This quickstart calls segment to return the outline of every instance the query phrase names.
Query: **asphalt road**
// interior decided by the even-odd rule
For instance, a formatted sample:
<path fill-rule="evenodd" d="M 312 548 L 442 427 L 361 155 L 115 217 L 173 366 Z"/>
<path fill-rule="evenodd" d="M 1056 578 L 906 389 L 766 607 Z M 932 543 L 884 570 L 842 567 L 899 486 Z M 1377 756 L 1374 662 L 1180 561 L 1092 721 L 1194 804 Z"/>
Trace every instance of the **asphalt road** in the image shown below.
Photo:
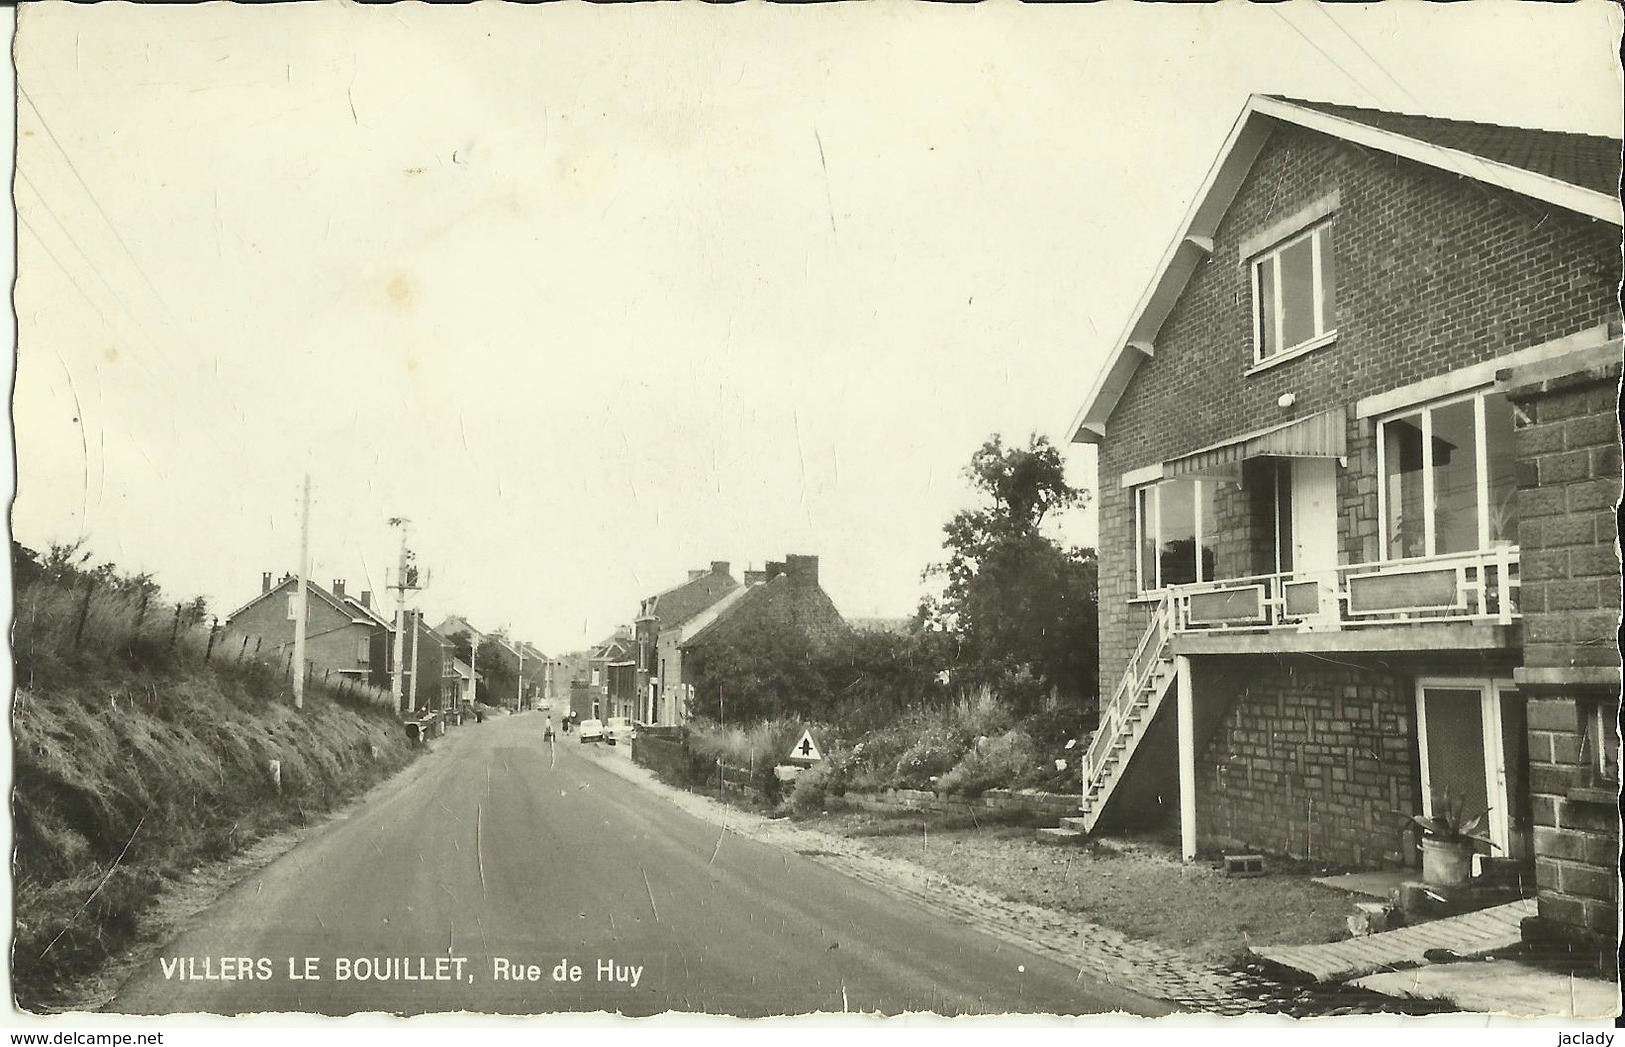
<path fill-rule="evenodd" d="M 515 1014 L 605 1011 L 644 1016 L 673 1010 L 744 1016 L 830 1012 L 1044 1013 L 1168 1012 L 1166 1005 L 1086 978 L 1067 966 L 1004 943 L 792 853 L 751 841 L 683 812 L 659 795 L 600 767 L 572 736 L 545 743 L 542 717 L 532 714 L 454 729 L 428 754 L 372 800 L 230 890 L 124 986 L 107 1010 L 124 1013 L 410 1013 L 460 1011 Z"/>

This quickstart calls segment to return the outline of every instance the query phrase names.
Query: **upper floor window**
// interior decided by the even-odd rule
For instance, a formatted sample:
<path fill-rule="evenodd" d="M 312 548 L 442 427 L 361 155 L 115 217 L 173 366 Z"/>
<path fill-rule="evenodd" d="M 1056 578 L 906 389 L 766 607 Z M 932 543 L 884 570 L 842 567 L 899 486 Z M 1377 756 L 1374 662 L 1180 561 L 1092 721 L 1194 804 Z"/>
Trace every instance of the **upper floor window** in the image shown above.
<path fill-rule="evenodd" d="M 1326 343 L 1336 335 L 1336 272 L 1333 248 L 1333 224 L 1324 222 L 1284 240 L 1256 257 L 1251 264 L 1254 309 L 1255 363 L 1262 364 L 1278 357 Z"/>
<path fill-rule="evenodd" d="M 292 621 L 297 621 L 299 617 L 299 598 L 296 592 L 290 593 L 287 597 L 287 620 Z"/>
<path fill-rule="evenodd" d="M 1378 448 L 1384 559 L 1397 559 L 1467 552 L 1517 540 L 1517 490 L 1511 406 L 1503 394 L 1481 391 L 1396 413 L 1378 421 Z"/>
<path fill-rule="evenodd" d="M 1135 515 L 1138 585 L 1140 591 L 1151 591 L 1168 586 L 1213 580 L 1217 574 L 1217 525 L 1215 505 L 1218 482 L 1198 480 L 1172 480 L 1135 488 Z"/>
<path fill-rule="evenodd" d="M 370 639 L 358 639 L 356 658 L 358 664 L 365 665 L 369 664 L 370 660 Z"/>

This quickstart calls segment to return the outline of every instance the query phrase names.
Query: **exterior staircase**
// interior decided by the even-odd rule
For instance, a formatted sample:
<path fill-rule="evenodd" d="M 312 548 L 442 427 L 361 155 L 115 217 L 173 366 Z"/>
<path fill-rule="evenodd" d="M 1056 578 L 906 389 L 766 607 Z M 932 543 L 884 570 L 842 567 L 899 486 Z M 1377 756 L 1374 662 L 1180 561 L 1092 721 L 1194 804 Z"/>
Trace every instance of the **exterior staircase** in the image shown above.
<path fill-rule="evenodd" d="M 1173 595 L 1164 595 L 1108 703 L 1102 708 L 1100 725 L 1086 753 L 1083 770 L 1084 787 L 1079 817 L 1063 819 L 1061 828 L 1086 835 L 1093 832 L 1166 695 L 1173 689 L 1176 674 L 1170 644 L 1174 632 L 1175 608 Z"/>

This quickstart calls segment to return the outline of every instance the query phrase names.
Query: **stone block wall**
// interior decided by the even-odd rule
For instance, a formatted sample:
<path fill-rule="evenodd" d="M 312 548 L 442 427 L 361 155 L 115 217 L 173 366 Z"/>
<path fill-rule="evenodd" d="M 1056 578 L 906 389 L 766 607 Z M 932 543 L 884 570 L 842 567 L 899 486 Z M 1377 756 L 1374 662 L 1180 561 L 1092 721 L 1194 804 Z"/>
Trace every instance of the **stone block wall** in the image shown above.
<path fill-rule="evenodd" d="M 1197 801 L 1198 846 L 1204 850 L 1244 848 L 1340 866 L 1414 865 L 1414 838 L 1395 811 L 1420 811 L 1412 687 L 1408 679 L 1380 667 L 1363 668 L 1334 665 L 1304 657 L 1278 656 L 1195 660 L 1192 686 L 1201 704 L 1228 703 L 1228 710 L 1204 746 L 1199 738 Z"/>

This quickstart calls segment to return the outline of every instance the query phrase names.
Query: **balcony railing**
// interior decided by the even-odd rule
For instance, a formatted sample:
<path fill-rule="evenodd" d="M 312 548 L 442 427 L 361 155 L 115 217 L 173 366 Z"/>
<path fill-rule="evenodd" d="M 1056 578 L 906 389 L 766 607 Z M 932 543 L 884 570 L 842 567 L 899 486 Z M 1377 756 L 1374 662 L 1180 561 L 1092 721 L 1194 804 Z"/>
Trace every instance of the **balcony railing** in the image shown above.
<path fill-rule="evenodd" d="M 1173 633 L 1221 630 L 1248 631 L 1285 629 L 1330 630 L 1410 623 L 1473 621 L 1507 625 L 1518 619 L 1519 549 L 1505 545 L 1470 552 L 1339 566 L 1322 572 L 1286 572 L 1170 587 Z"/>

